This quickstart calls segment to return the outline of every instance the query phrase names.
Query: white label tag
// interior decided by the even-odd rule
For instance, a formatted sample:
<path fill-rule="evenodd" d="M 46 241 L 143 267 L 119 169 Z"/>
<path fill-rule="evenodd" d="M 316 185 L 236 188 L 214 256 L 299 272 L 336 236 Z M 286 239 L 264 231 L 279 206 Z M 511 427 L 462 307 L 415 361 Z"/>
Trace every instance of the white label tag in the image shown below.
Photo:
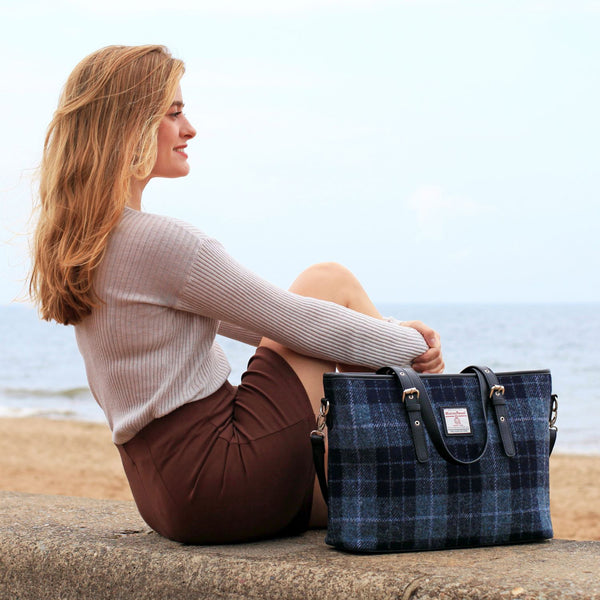
<path fill-rule="evenodd" d="M 456 408 L 443 408 L 443 413 L 445 421 L 446 432 L 449 435 L 471 434 L 471 430 L 468 412 L 466 407 L 460 407 Z"/>

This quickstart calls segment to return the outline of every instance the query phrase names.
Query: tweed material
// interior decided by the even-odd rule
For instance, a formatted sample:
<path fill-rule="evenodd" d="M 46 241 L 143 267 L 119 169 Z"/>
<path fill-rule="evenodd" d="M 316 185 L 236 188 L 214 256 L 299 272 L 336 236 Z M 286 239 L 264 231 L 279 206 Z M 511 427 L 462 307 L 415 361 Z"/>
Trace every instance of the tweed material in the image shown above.
<path fill-rule="evenodd" d="M 324 380 L 325 394 L 330 403 L 328 419 L 328 442 L 329 518 L 326 542 L 341 549 L 359 552 L 389 552 L 494 545 L 547 539 L 552 537 L 549 502 L 549 416 L 551 400 L 551 378 L 549 371 L 532 371 L 524 373 L 497 373 L 498 379 L 505 389 L 510 425 L 516 448 L 516 456 L 509 458 L 504 453 L 492 409 L 487 413 L 488 446 L 481 460 L 469 465 L 451 464 L 441 457 L 426 434 L 429 462 L 417 463 L 411 431 L 399 384 L 393 376 L 369 374 L 326 374 Z M 484 447 L 486 430 L 478 379 L 472 374 L 454 375 L 423 375 L 421 379 L 429 395 L 440 430 L 449 449 L 456 458 L 465 461 L 476 459 Z M 468 407 L 471 435 L 448 435 L 444 428 L 443 408 L 462 409 Z"/>

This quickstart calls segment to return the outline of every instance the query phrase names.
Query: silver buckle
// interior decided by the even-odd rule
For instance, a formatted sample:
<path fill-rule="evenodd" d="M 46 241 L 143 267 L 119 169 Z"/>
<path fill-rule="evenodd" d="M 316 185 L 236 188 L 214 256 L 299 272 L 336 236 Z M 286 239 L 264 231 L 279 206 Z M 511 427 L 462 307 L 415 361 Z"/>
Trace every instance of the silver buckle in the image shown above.
<path fill-rule="evenodd" d="M 503 395 L 504 395 L 505 391 L 505 390 L 504 386 L 500 385 L 495 385 L 491 387 L 489 396 L 490 400 L 495 393 L 496 396 Z"/>
<path fill-rule="evenodd" d="M 420 393 L 418 389 L 413 387 L 414 388 L 409 388 L 403 391 L 402 398 L 402 402 L 405 402 L 405 399 L 406 395 L 412 396 L 416 394 L 416 398 L 418 399 L 420 395 Z"/>

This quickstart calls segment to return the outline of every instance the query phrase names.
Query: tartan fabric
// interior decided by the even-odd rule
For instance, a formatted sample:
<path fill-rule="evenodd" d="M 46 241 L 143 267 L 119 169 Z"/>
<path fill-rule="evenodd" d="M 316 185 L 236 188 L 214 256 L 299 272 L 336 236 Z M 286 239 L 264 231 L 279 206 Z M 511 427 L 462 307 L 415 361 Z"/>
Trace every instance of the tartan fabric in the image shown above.
<path fill-rule="evenodd" d="M 549 417 L 551 398 L 551 380 L 549 371 L 497 374 L 500 384 L 504 385 L 510 424 L 516 448 L 516 456 L 509 458 L 504 454 L 493 412 L 489 406 L 487 418 L 489 438 L 486 452 L 479 461 L 470 465 L 453 465 L 440 456 L 426 434 L 429 462 L 417 462 L 410 428 L 399 385 L 393 376 L 364 374 L 326 374 L 324 380 L 325 394 L 330 403 L 328 419 L 328 444 L 329 517 L 326 543 L 342 549 L 360 552 L 389 552 L 492 545 L 552 538 L 549 501 Z M 481 452 L 485 439 L 484 419 L 478 380 L 473 374 L 421 376 L 448 447 L 457 459 L 472 460 Z M 448 436 L 444 432 L 440 407 L 461 407 L 468 406 L 473 436 Z"/>

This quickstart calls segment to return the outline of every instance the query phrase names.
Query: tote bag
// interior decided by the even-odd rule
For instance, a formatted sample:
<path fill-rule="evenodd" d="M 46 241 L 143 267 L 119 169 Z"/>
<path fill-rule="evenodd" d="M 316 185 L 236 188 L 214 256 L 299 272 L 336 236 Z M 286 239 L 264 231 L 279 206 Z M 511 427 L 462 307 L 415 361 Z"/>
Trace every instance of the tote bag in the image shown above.
<path fill-rule="evenodd" d="M 554 442 L 557 400 L 551 393 L 551 374 L 546 370 L 494 374 L 488 367 L 469 367 L 459 374 L 419 375 L 410 368 L 387 367 L 376 373 L 329 373 L 324 375 L 325 396 L 318 430 L 310 434 L 318 456 L 323 454 L 323 431 L 326 421 L 328 432 L 328 491 L 322 467 L 317 469 L 329 509 L 326 543 L 341 549 L 358 552 L 392 552 L 492 545 L 541 540 L 553 537 L 549 501 L 549 455 Z"/>

